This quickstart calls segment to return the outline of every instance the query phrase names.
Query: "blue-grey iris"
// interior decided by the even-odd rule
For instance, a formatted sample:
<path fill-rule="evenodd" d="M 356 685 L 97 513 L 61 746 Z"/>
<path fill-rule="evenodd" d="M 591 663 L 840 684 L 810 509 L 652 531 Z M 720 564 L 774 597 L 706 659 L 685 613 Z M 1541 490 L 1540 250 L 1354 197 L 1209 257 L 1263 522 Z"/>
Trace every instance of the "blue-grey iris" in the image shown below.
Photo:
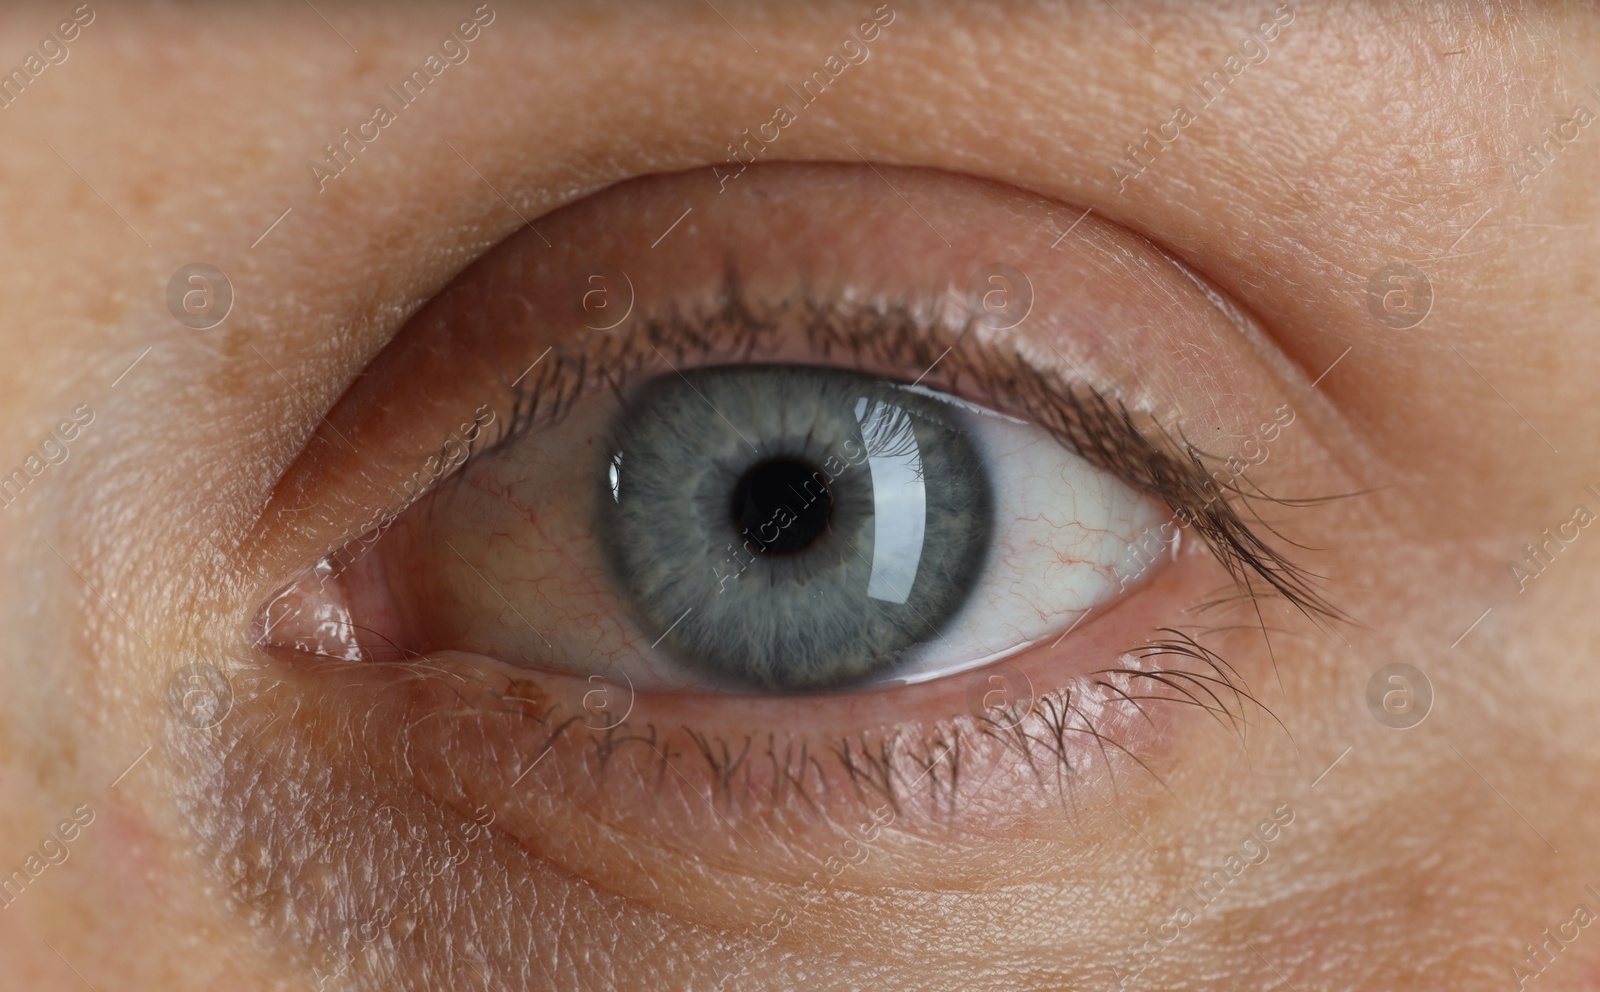
<path fill-rule="evenodd" d="M 994 502 L 986 466 L 966 427 L 966 412 L 937 395 L 850 371 L 805 366 L 745 365 L 714 367 L 658 376 L 632 392 L 612 428 L 595 517 L 598 542 L 643 635 L 680 662 L 725 686 L 765 690 L 828 689 L 879 676 L 933 637 L 958 613 L 982 574 L 992 540 Z"/>

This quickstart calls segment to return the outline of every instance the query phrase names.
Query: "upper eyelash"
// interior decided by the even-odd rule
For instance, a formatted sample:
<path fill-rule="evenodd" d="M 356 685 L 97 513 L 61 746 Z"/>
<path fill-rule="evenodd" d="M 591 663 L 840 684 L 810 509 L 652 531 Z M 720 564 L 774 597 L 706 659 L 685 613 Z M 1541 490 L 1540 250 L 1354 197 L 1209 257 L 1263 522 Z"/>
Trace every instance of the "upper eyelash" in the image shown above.
<path fill-rule="evenodd" d="M 1261 528 L 1285 541 L 1251 506 L 1256 499 L 1283 506 L 1316 504 L 1326 499 L 1286 499 L 1215 478 L 1207 463 L 1212 457 L 1149 415 L 1140 417 L 1089 384 L 1061 381 L 1018 354 L 979 344 L 971 332 L 976 315 L 950 313 L 942 302 L 864 301 L 820 297 L 810 290 L 763 308 L 746 296 L 736 270 L 730 267 L 711 306 L 687 314 L 673 305 L 658 312 L 638 311 L 639 329 L 625 337 L 609 335 L 574 349 L 557 348 L 538 368 L 534 381 L 505 387 L 513 394 L 513 415 L 491 444 L 474 450 L 450 478 L 460 479 L 475 460 L 508 446 L 536 428 L 553 425 L 598 381 L 620 395 L 639 373 L 667 354 L 678 367 L 712 355 L 739 354 L 748 359 L 768 345 L 785 323 L 797 316 L 807 340 L 824 358 L 843 350 L 859 361 L 870 359 L 897 366 L 941 369 L 940 378 L 949 390 L 977 394 L 972 398 L 1000 408 L 1020 408 L 1068 449 L 1137 490 L 1161 499 L 1200 536 L 1245 595 L 1256 596 L 1252 576 L 1313 620 L 1349 620 L 1321 594 L 1314 575 L 1261 538 L 1239 509 L 1245 506 Z"/>

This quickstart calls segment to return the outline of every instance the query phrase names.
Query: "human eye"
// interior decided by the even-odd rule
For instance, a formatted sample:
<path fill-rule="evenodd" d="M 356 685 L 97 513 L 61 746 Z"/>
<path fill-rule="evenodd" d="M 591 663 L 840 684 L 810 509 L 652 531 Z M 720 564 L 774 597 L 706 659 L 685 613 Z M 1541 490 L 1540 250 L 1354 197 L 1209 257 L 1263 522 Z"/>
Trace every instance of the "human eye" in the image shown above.
<path fill-rule="evenodd" d="M 882 196 L 881 173 L 845 166 L 771 166 L 687 213 L 700 174 L 650 177 L 597 193 L 494 246 L 421 310 L 333 410 L 279 488 L 281 534 L 303 557 L 254 618 L 255 639 L 276 663 L 361 706 L 374 724 L 437 737 L 421 750 L 466 775 L 410 754 L 410 769 L 465 809 L 500 797 L 503 781 L 531 782 L 602 823 L 632 822 L 642 811 L 704 839 L 712 827 L 744 836 L 799 804 L 836 823 L 867 799 L 954 818 L 1002 798 L 1019 814 L 1033 802 L 994 786 L 1049 757 L 1058 789 L 1116 764 L 1108 742 L 1132 755 L 1161 741 L 1173 701 L 1236 719 L 1249 697 L 1236 670 L 1178 630 L 1177 604 L 1230 580 L 1317 612 L 1316 589 L 1239 518 L 1236 479 L 1162 424 L 1176 410 L 1217 410 L 1214 399 L 1143 352 L 1238 332 L 1188 275 L 1106 224 L 1082 229 L 1088 249 L 1061 255 L 1020 248 L 992 222 L 1054 223 L 1062 206 L 949 176 L 897 171 L 895 185 L 951 203 L 950 238 Z M 533 837 L 549 810 L 507 812 L 519 837 Z M 1010 766 L 1001 735 L 1017 730 L 1037 738 Z M 1005 771 L 981 787 L 972 764 Z"/>
<path fill-rule="evenodd" d="M 312 3 L 108 6 L 8 4 L 14 38 L 0 96 L 9 197 L 0 548 L 7 564 L 6 703 L 0 718 L 0 956 L 23 988 L 415 990 L 1191 988 L 1418 988 L 1583 983 L 1587 821 L 1592 815 L 1596 553 L 1580 533 L 1600 495 L 1592 417 L 1595 203 L 1596 24 L 1583 5 L 1384 5 L 885 2 Z"/>
<path fill-rule="evenodd" d="M 525 422 L 464 465 L 472 441 L 497 418 L 486 404 L 449 436 L 440 457 L 418 461 L 431 478 L 462 465 L 436 492 L 372 529 L 389 533 L 370 542 L 366 533 L 319 562 L 263 615 L 265 642 L 326 656 L 394 661 L 454 650 L 642 689 L 823 690 L 934 678 L 1024 651 L 1107 603 L 1135 576 L 1122 560 L 1128 546 L 1164 521 L 1153 502 L 1064 448 L 1039 426 L 921 387 L 831 366 L 749 363 L 684 368 L 663 357 L 669 367 L 620 395 L 606 390 L 577 398 L 557 423 L 535 431 Z M 859 321 L 863 333 L 908 314 L 850 309 L 826 319 Z M 717 312 L 735 323 L 754 303 L 725 287 Z M 798 333 L 779 309 L 770 316 L 777 335 Z M 570 355 L 550 367 L 572 375 Z M 580 388 L 547 378 L 538 388 Z"/>

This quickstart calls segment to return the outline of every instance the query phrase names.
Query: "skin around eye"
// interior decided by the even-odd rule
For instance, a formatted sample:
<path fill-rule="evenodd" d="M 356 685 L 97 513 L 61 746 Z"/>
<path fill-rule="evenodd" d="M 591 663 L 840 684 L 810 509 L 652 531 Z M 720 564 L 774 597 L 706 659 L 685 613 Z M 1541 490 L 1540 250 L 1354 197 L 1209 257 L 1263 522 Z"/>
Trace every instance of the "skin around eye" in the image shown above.
<path fill-rule="evenodd" d="M 462 449 L 485 470 L 525 441 L 597 439 L 570 459 L 581 491 L 606 493 L 615 397 L 660 377 L 725 366 L 819 366 L 927 390 L 1026 424 L 1156 510 L 1162 500 L 1184 531 L 1176 543 L 1158 528 L 1139 534 L 1111 569 L 1140 586 L 1106 601 L 1001 662 L 950 678 L 783 695 L 672 690 L 448 649 L 371 658 L 358 633 L 341 652 L 259 647 L 247 684 L 270 687 L 235 708 L 294 740 L 296 760 L 359 778 L 339 812 L 385 851 L 395 841 L 374 794 L 420 819 L 415 834 L 454 836 L 492 809 L 494 845 L 479 849 L 471 885 L 528 884 L 526 871 L 552 873 L 690 925 L 734 930 L 778 911 L 844 834 L 892 830 L 898 844 L 939 844 L 939 858 L 871 861 L 854 885 L 931 891 L 993 870 L 992 844 L 1025 844 L 1075 804 L 1187 770 L 1202 726 L 1242 733 L 1261 717 L 1251 689 L 1272 677 L 1236 582 L 1241 559 L 1206 553 L 1244 534 L 1217 509 L 1231 504 L 1224 458 L 1178 441 L 1249 436 L 1295 393 L 1252 328 L 1195 276 L 1143 240 L 1068 205 L 942 173 L 838 166 L 776 166 L 746 171 L 735 188 L 681 205 L 701 175 L 655 176 L 604 190 L 492 247 L 417 312 L 352 383 L 278 482 L 258 528 L 240 549 L 266 593 L 324 561 L 317 583 L 383 592 L 388 583 L 358 581 L 383 560 L 403 516 L 443 507 L 463 489 Z M 319 911 L 318 924 L 338 934 L 423 904 L 431 920 L 466 880 L 440 882 L 428 898 L 380 865 L 381 881 Z M 319 631 L 400 631 L 413 618 L 381 594 L 368 603 L 320 599 Z M 512 601 L 520 593 L 467 570 L 499 631 L 543 635 Z M 628 612 L 612 590 L 596 585 L 587 617 L 608 618 L 627 639 Z M 1221 599 L 1206 624 L 1241 621 L 1197 641 L 1184 611 Z M 1074 251 L 1054 252 L 1034 233 L 1076 225 Z M 981 446 L 987 455 L 1031 447 L 1013 432 Z M 272 827 L 236 816 L 233 836 L 260 836 Z M 1271 469 L 1298 465 L 1280 436 Z M 1290 541 L 1301 514 L 1272 520 Z"/>
<path fill-rule="evenodd" d="M 50 466 L 1 512 L 7 606 L 0 954 L 9 988 L 524 989 L 1582 988 L 1594 976 L 1596 545 L 1552 542 L 1535 583 L 1508 569 L 1580 502 L 1593 506 L 1599 53 L 1594 9 L 1579 5 L 688 3 L 98 5 L 70 59 L 35 76 L 3 112 L 11 253 L 3 266 L 9 470 L 79 403 L 96 413 L 62 465 Z M 1055 639 L 1005 662 L 1034 681 L 1032 713 L 981 725 L 967 705 L 1006 697 L 1004 667 L 822 701 L 641 692 L 613 732 L 590 728 L 583 699 L 612 691 L 558 675 L 482 670 L 444 652 L 408 664 L 260 653 L 241 635 L 263 596 L 332 550 L 357 569 L 403 502 L 444 486 L 463 445 L 486 447 L 516 420 L 503 386 L 589 354 L 592 373 L 574 403 L 605 393 L 602 327 L 629 343 L 628 282 L 575 263 L 596 313 L 557 319 L 551 304 L 577 296 L 535 279 L 543 251 L 612 265 L 648 300 L 709 298 L 730 244 L 752 300 L 792 291 L 802 272 L 869 303 L 966 287 L 981 266 L 1024 270 L 1035 289 L 1029 318 L 1013 328 L 979 328 L 922 381 L 1058 435 L 1040 400 L 1067 381 L 1154 416 L 1206 452 L 1216 482 L 1286 497 L 1359 496 L 1309 506 L 1255 499 L 1256 532 L 1326 576 L 1329 595 L 1362 622 L 1312 630 L 1281 597 L 1243 598 L 1175 510 L 1182 551 L 1164 554 L 1164 532 L 1120 563 L 1146 583 Z M 1075 716 L 1060 757 L 1049 705 L 1096 665 L 1128 671 L 1130 650 L 1177 626 L 1219 653 L 1268 709 L 1245 707 L 1247 733 L 1148 678 L 1123 677 L 1159 729 L 1106 720 L 1092 691 L 1073 692 L 1113 756 L 1137 755 L 1109 782 Z M 451 67 L 324 185 L 307 173 L 452 33 L 471 60 Z M 227 321 L 203 332 L 174 320 L 162 289 L 188 263 L 214 263 L 237 294 Z M 951 343 L 761 355 L 912 382 Z M 1435 685 L 1429 719 L 1410 730 L 1368 701 L 1370 677 L 1397 661 L 1422 669 Z M 76 3 L 5 5 L 20 67 Z M 750 360 L 744 352 L 646 337 L 683 370 Z M 52 867 L 40 837 L 87 801 L 96 821 Z M 218 727 L 168 704 L 230 683 L 232 708 Z M 1259 346 L 1208 308 L 1204 288 L 1249 311 L 1270 336 Z M 832 175 L 765 174 L 782 159 L 850 162 Z M 624 381 L 672 372 L 646 350 Z M 1153 668 L 1207 675 L 1203 662 L 1147 658 Z M 1198 115 L 1177 139 L 1167 123 L 1181 101 Z M 762 128 L 776 100 L 799 120 Z"/>
<path fill-rule="evenodd" d="M 316 629 L 281 638 L 272 659 L 307 696 L 362 711 L 360 750 L 381 774 L 407 781 L 452 809 L 503 808 L 507 781 L 536 785 L 541 800 L 506 810 L 497 824 L 521 845 L 581 876 L 598 878 L 640 838 L 672 833 L 659 858 L 743 859 L 771 836 L 825 843 L 829 830 L 887 802 L 916 831 L 1018 831 L 1073 789 L 1106 787 L 1122 770 L 1174 759 L 1184 728 L 1204 719 L 1236 724 L 1254 704 L 1242 686 L 1271 672 L 1229 666 L 1225 632 L 1204 648 L 1171 627 L 1187 608 L 1233 588 L 1240 561 L 1207 554 L 1227 499 L 1197 450 L 1180 448 L 1166 421 L 1195 436 L 1247 436 L 1281 404 L 1285 387 L 1233 310 L 1144 242 L 1088 217 L 1077 228 L 1090 248 L 1065 254 L 1019 247 L 1008 232 L 1069 225 L 1083 213 L 989 184 L 912 171 L 776 165 L 748 171 L 727 194 L 700 201 L 670 254 L 650 247 L 684 212 L 679 200 L 699 176 L 654 177 L 600 192 L 492 249 L 419 312 L 343 398 L 280 484 L 256 547 L 290 564 L 279 583 L 330 606 L 308 612 L 325 635 L 367 627 L 340 650 L 315 650 Z M 592 503 L 629 484 L 629 456 L 614 462 L 618 405 L 638 388 L 749 366 L 827 368 L 880 383 L 915 382 L 918 397 L 961 417 L 994 476 L 995 510 L 1012 573 L 992 568 L 939 639 L 877 686 L 785 696 L 704 692 L 666 652 L 630 671 L 618 663 L 631 645 L 650 649 L 671 626 L 644 631 L 603 565 L 603 554 L 529 570 L 527 551 L 599 547 Z M 958 678 L 932 677 L 980 658 L 979 643 L 1025 649 Z M 939 235 L 881 186 L 886 177 L 903 194 L 934 205 Z M 389 553 L 426 528 L 451 539 L 420 554 Z M 1051 590 L 1045 575 L 1080 564 L 1094 582 Z M 1169 535 L 1156 493 L 1191 510 Z M 511 522 L 451 510 L 456 501 L 481 500 Z M 467 469 L 443 448 L 453 436 L 474 451 Z M 1070 470 L 1077 505 L 1063 515 L 1059 481 Z M 969 646 L 954 636 L 967 621 L 992 626 Z M 1218 374 L 1249 402 L 1218 402 Z M 568 597 L 558 610 L 535 614 L 541 593 Z M 572 512 L 558 511 L 558 488 L 577 492 Z M 336 564 L 293 580 L 340 548 Z M 1105 537 L 1079 546 L 1073 525 Z M 472 596 L 472 611 L 436 608 Z M 570 846 L 575 831 L 607 843 Z"/>

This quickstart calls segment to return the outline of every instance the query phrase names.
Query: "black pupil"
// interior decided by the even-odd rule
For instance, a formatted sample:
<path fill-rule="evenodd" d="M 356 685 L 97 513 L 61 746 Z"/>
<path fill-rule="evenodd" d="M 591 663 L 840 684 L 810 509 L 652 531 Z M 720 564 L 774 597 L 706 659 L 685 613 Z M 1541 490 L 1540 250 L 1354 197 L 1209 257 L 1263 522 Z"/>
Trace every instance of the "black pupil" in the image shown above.
<path fill-rule="evenodd" d="M 732 507 L 733 519 L 741 534 L 767 553 L 781 555 L 796 554 L 811 546 L 827 529 L 833 505 L 832 493 L 823 481 L 825 476 L 813 467 L 792 459 L 773 459 L 758 463 L 747 470 L 735 486 Z"/>

